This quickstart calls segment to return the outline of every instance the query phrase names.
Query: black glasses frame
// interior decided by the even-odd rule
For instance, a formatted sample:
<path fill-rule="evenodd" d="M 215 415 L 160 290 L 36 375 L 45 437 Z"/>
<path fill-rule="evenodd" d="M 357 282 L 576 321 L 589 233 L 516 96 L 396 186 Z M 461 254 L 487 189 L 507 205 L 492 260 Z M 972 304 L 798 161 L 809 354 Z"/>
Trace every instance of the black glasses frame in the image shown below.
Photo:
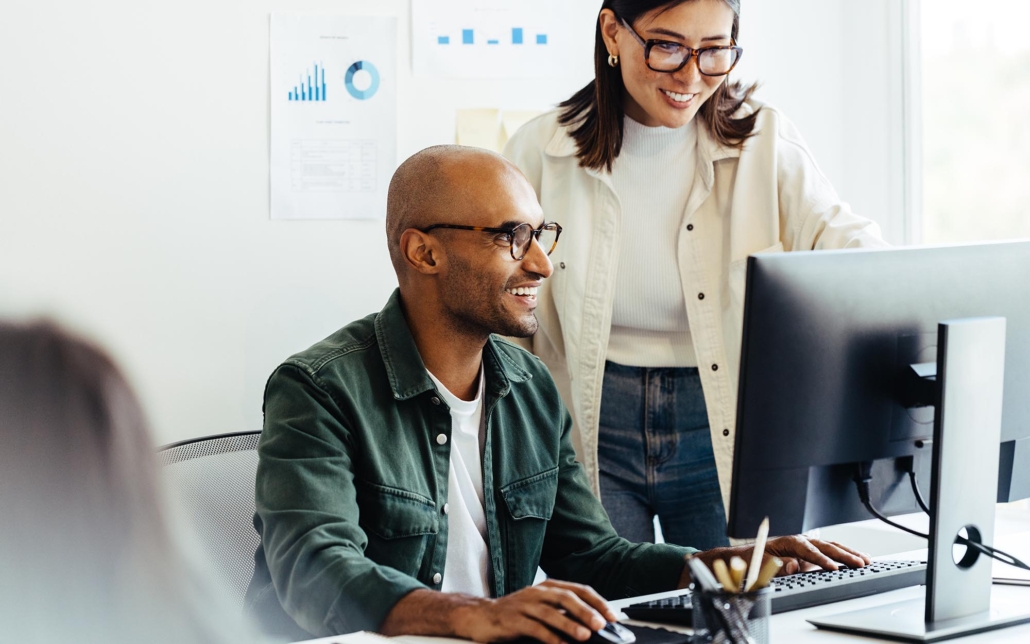
<path fill-rule="evenodd" d="M 705 76 L 714 77 L 724 76 L 730 73 L 742 57 L 743 49 L 735 44 L 731 39 L 731 46 L 713 46 L 694 49 L 673 41 L 652 39 L 644 40 L 624 19 L 619 18 L 620 23 L 631 33 L 644 49 L 645 62 L 649 69 L 661 73 L 674 73 L 683 69 L 692 59 L 696 59 L 699 73 Z M 669 45 L 672 44 L 687 50 L 687 55 L 679 66 L 674 69 L 657 69 L 650 64 L 650 56 L 652 48 L 657 45 Z M 729 69 L 725 72 L 713 74 L 707 73 L 701 69 L 700 58 L 703 53 L 714 50 L 730 50 L 734 52 L 735 58 Z"/>
<path fill-rule="evenodd" d="M 563 229 L 557 222 L 545 222 L 535 229 L 528 223 L 523 223 L 510 228 L 483 227 L 451 224 L 435 224 L 419 229 L 422 233 L 427 233 L 435 229 L 446 229 L 485 232 L 493 234 L 509 234 L 509 242 L 510 254 L 515 261 L 521 261 L 529 251 L 532 241 L 528 244 L 520 256 L 516 255 L 515 245 L 516 233 L 521 229 L 526 228 L 530 229 L 531 240 L 535 240 L 539 244 L 540 235 L 546 230 L 555 230 L 555 238 L 550 249 L 544 249 L 548 257 L 557 245 L 558 240 Z"/>

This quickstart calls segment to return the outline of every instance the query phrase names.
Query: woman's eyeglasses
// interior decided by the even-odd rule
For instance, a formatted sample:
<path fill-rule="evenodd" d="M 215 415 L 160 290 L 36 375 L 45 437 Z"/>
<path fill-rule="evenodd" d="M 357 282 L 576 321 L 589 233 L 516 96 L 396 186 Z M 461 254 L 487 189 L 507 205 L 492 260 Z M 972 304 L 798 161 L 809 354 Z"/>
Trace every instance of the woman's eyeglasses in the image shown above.
<path fill-rule="evenodd" d="M 517 261 L 521 261 L 529 251 L 532 240 L 536 239 L 546 254 L 550 255 L 556 246 L 562 229 L 560 225 L 554 222 L 545 222 L 535 229 L 528 223 L 523 223 L 510 228 L 499 228 L 444 224 L 435 224 L 418 230 L 427 233 L 435 229 L 444 229 L 463 230 L 492 233 L 498 236 L 498 243 L 507 243 L 510 247 L 511 256 Z"/>
<path fill-rule="evenodd" d="M 692 57 L 696 57 L 699 71 L 703 76 L 720 76 L 728 74 L 740 60 L 744 49 L 735 45 L 706 47 L 698 49 L 693 49 L 673 41 L 651 39 L 646 41 L 624 20 L 620 18 L 622 24 L 644 48 L 645 62 L 651 70 L 664 73 L 673 73 L 679 71 L 689 63 Z"/>

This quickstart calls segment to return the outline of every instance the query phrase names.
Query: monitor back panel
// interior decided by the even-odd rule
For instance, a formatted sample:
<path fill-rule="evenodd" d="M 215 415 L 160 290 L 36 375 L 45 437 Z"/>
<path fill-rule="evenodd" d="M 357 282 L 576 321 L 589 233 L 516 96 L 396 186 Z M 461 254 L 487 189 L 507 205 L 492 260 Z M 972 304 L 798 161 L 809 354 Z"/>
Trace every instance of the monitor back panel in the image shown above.
<path fill-rule="evenodd" d="M 783 534 L 869 517 L 857 501 L 842 503 L 854 462 L 875 461 L 874 489 L 885 511 L 896 513 L 917 510 L 905 476 L 894 458 L 915 456 L 918 469 L 926 470 L 924 496 L 929 491 L 929 456 L 915 446 L 916 439 L 933 437 L 933 407 L 907 408 L 900 401 L 904 372 L 911 363 L 936 362 L 937 324 L 946 319 L 1000 315 L 1008 319 L 999 495 L 1002 501 L 1030 496 L 1030 476 L 1019 474 L 1030 468 L 1030 241 L 968 246 L 794 253 L 752 256 L 748 264 L 729 534 L 747 537 L 766 513 L 774 518 L 773 533 Z"/>

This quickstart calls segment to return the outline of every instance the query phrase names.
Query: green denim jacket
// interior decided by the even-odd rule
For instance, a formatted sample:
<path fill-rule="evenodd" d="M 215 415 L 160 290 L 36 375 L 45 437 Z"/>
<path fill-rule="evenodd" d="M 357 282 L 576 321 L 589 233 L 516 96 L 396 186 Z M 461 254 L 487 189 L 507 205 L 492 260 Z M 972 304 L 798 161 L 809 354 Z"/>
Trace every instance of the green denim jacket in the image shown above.
<path fill-rule="evenodd" d="M 416 588 L 440 589 L 433 576 L 444 572 L 449 522 L 441 510 L 447 502 L 451 422 L 449 411 L 427 373 L 406 322 L 398 290 L 381 312 L 353 323 L 280 365 L 267 382 L 257 478 L 255 526 L 261 537 L 254 575 L 246 597 L 247 612 L 271 634 L 293 639 L 378 629 L 396 602 Z M 497 597 L 532 585 L 538 565 L 552 578 L 588 584 L 610 599 L 668 590 L 676 586 L 690 547 L 631 543 L 617 536 L 597 498 L 593 496 L 571 442 L 572 421 L 544 365 L 531 354 L 499 338 L 491 337 L 484 350 L 485 386 L 484 399 L 485 441 L 482 466 L 492 591 Z"/>

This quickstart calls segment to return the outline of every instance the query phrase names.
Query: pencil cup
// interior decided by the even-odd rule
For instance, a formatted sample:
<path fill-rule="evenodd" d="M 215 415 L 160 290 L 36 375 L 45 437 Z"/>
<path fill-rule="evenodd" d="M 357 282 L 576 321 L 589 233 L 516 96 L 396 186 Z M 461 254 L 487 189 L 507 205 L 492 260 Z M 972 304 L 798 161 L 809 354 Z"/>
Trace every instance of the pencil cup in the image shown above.
<path fill-rule="evenodd" d="M 771 589 L 766 588 L 748 593 L 735 594 L 723 592 L 705 592 L 695 587 L 691 601 L 695 644 L 769 644 L 770 640 Z"/>

